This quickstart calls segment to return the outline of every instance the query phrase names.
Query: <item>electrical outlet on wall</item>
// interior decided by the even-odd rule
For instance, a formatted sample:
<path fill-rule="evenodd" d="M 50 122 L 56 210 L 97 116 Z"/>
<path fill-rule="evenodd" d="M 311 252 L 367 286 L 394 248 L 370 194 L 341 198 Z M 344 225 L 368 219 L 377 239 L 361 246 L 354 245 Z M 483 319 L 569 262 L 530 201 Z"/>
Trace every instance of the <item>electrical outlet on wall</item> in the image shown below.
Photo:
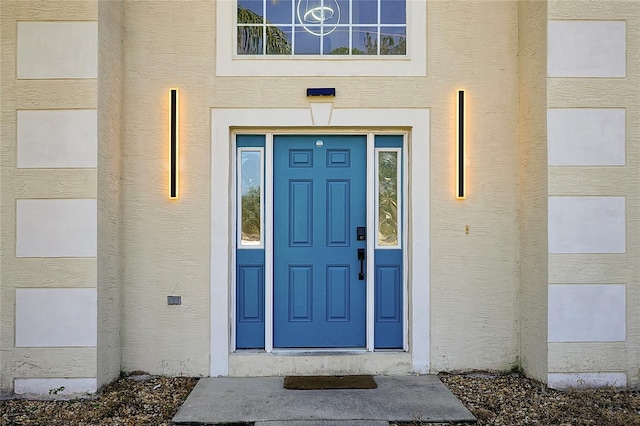
<path fill-rule="evenodd" d="M 167 304 L 170 305 L 181 305 L 181 296 L 167 296 Z"/>

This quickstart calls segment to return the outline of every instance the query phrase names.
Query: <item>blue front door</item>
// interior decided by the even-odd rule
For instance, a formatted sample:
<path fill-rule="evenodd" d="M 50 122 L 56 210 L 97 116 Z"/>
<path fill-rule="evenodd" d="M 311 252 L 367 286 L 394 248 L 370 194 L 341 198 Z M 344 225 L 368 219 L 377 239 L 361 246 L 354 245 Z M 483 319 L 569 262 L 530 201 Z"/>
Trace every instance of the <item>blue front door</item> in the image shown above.
<path fill-rule="evenodd" d="M 274 347 L 297 348 L 365 347 L 366 258 L 366 241 L 357 239 L 357 227 L 366 227 L 366 136 L 324 135 L 281 135 L 274 137 L 273 149 L 274 255 Z"/>

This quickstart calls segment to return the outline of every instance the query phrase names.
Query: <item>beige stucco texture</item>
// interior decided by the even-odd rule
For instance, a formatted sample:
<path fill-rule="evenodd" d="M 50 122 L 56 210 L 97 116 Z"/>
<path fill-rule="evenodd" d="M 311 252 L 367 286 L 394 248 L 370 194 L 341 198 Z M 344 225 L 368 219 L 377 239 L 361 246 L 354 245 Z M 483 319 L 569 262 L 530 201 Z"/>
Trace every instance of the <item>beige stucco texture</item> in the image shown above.
<path fill-rule="evenodd" d="M 431 344 L 433 370 L 468 368 L 507 368 L 517 361 L 518 232 L 517 211 L 518 206 L 517 79 L 517 2 L 434 2 L 428 6 L 428 77 L 374 77 L 354 79 L 347 77 L 215 77 L 215 3 L 205 2 L 128 2 L 125 6 L 125 79 L 122 194 L 123 198 L 123 370 L 147 369 L 157 373 L 207 374 L 209 349 L 209 208 L 210 162 L 230 160 L 210 157 L 209 108 L 307 108 L 306 87 L 336 87 L 335 108 L 431 108 L 432 197 L 431 202 Z M 166 199 L 166 99 L 168 87 L 181 88 L 181 199 L 175 202 Z M 455 89 L 464 88 L 469 92 L 469 198 L 465 201 L 454 200 Z M 181 294 L 184 302 L 180 307 L 166 306 L 166 295 Z"/>
<path fill-rule="evenodd" d="M 35 254 L 44 242 L 37 239 L 27 247 L 23 257 L 16 257 L 17 204 L 23 200 L 41 202 L 44 209 L 59 202 L 89 203 L 96 198 L 97 179 L 95 167 L 79 168 L 17 168 L 17 111 L 91 110 L 97 108 L 96 76 L 63 79 L 46 72 L 74 73 L 75 69 L 66 69 L 54 58 L 28 57 L 17 43 L 19 30 L 25 44 L 41 42 L 33 34 L 49 31 L 55 38 L 57 34 L 77 35 L 81 34 L 96 35 L 97 3 L 82 1 L 51 2 L 45 1 L 28 2 L 3 0 L 0 4 L 2 65 L 0 69 L 1 149 L 0 201 L 1 249 L 0 291 L 0 389 L 7 392 L 13 389 L 15 379 L 28 379 L 26 389 L 33 390 L 28 381 L 46 378 L 64 378 L 92 382 L 96 376 L 96 345 L 82 341 L 75 347 L 66 344 L 72 336 L 53 326 L 50 330 L 48 345 L 61 347 L 46 347 L 28 342 L 26 347 L 15 347 L 20 341 L 19 333 L 29 334 L 29 308 L 38 309 L 38 303 L 24 305 L 26 318 L 16 316 L 16 296 L 18 289 L 57 289 L 62 299 L 72 303 L 87 298 L 76 298 L 76 288 L 95 293 L 97 277 L 95 256 L 57 256 L 55 247 L 50 258 Z M 65 312 L 58 311 L 36 326 L 36 332 L 45 332 L 50 325 L 74 319 L 65 317 Z M 95 69 L 95 58 L 91 60 L 91 46 L 85 46 L 89 51 L 88 58 L 80 58 L 76 68 Z M 24 79 L 18 74 L 18 62 L 23 59 L 36 74 L 32 75 L 27 72 Z M 74 311 L 79 316 L 92 311 L 91 300 Z M 96 333 L 95 327 L 80 327 L 82 332 L 90 336 Z M 19 26 L 20 22 L 46 23 L 42 26 Z M 56 21 L 64 21 L 63 27 L 48 24 Z M 90 235 L 82 238 L 84 243 L 92 241 Z M 46 211 L 35 212 L 46 217 Z M 83 221 L 91 217 L 81 216 Z M 88 390 L 95 390 L 95 386 L 90 386 Z"/>
<path fill-rule="evenodd" d="M 210 241 L 209 211 L 210 201 L 210 108 L 221 101 L 215 90 L 215 2 L 161 2 L 125 2 L 124 19 L 124 82 L 122 142 L 122 249 L 123 255 L 122 274 L 122 370 L 143 370 L 158 374 L 207 375 L 209 371 Z M 168 197 L 168 88 L 180 88 L 180 124 L 181 150 L 180 200 L 171 201 Z M 167 295 L 182 295 L 182 306 L 167 306 Z"/>
<path fill-rule="evenodd" d="M 602 130 L 590 133 L 606 140 L 602 145 L 609 152 L 616 152 L 620 159 L 613 165 L 604 163 L 607 158 L 585 159 L 582 164 L 556 164 L 548 166 L 550 247 L 549 262 L 549 294 L 572 294 L 576 296 L 570 303 L 550 296 L 548 368 L 551 377 L 580 377 L 580 373 L 601 373 L 620 383 L 626 375 L 627 384 L 636 385 L 640 382 L 638 367 L 640 347 L 640 313 L 634 301 L 640 297 L 640 130 L 640 109 L 637 102 L 640 96 L 640 3 L 632 1 L 597 2 L 551 1 L 548 8 L 548 22 L 559 27 L 578 24 L 592 26 L 594 34 L 600 26 L 619 30 L 617 46 L 624 45 L 627 55 L 612 56 L 620 65 L 617 77 L 605 78 L 595 76 L 578 78 L 549 76 L 547 90 L 551 136 L 553 114 L 576 114 L 588 117 L 603 116 L 595 121 Z M 619 247 L 611 247 L 576 238 L 574 243 L 564 247 L 551 243 L 553 212 L 552 207 L 558 203 L 599 203 L 606 208 L 596 228 L 617 227 Z M 571 330 L 571 322 L 579 321 L 584 329 L 590 318 L 597 317 L 609 327 L 606 333 L 581 333 Z M 552 323 L 552 306 L 567 305 L 563 311 L 566 326 Z M 618 125 L 603 114 L 616 114 L 624 120 Z M 589 293 L 603 295 L 597 302 L 592 302 L 585 296 Z M 587 236 L 594 231 L 584 225 L 579 233 Z M 620 296 L 612 298 L 605 296 L 620 288 Z M 619 313 L 623 316 L 619 322 L 610 321 Z M 614 73 L 600 64 L 594 73 L 599 69 Z M 607 314 L 597 312 L 605 304 Z M 572 156 L 579 160 L 582 155 L 578 152 Z M 574 307 L 580 308 L 582 312 L 571 312 Z M 610 208 L 616 202 L 623 207 Z M 610 48 L 608 54 L 613 55 L 616 49 Z M 618 139 L 624 144 L 616 148 Z"/>
<path fill-rule="evenodd" d="M 428 140 L 413 138 L 409 128 L 405 153 L 428 153 L 429 182 L 420 182 L 408 171 L 409 194 L 424 186 L 429 192 L 429 203 L 415 203 L 407 196 L 408 298 L 414 285 L 428 288 L 429 300 L 410 300 L 409 309 L 427 309 L 428 324 L 408 324 L 408 354 L 383 358 L 392 373 L 411 370 L 410 352 L 416 338 L 428 343 L 429 372 L 478 369 L 499 370 L 521 367 L 532 377 L 547 382 L 549 374 L 612 373 L 626 375 L 628 384 L 640 385 L 640 312 L 632 303 L 640 298 L 640 106 L 640 3 L 633 1 L 428 1 L 426 7 L 425 32 L 426 76 L 313 76 L 313 67 L 303 76 L 219 76 L 216 72 L 216 23 L 234 16 L 218 16 L 214 0 L 172 1 L 0 1 L 2 65 L 0 71 L 1 152 L 0 389 L 11 393 L 16 379 L 75 378 L 80 388 L 93 379 L 98 389 L 123 371 L 143 370 L 153 374 L 205 376 L 212 374 L 212 305 L 212 288 L 233 288 L 231 271 L 223 278 L 210 271 L 217 261 L 233 271 L 234 244 L 211 244 L 234 239 L 233 142 L 212 145 L 212 110 L 309 110 L 308 87 L 336 88 L 333 110 L 428 110 Z M 74 289 L 89 288 L 97 291 L 95 346 L 16 347 L 16 289 Z M 97 110 L 97 167 L 18 168 L 18 110 Z M 595 20 L 626 22 L 626 74 L 616 78 L 548 77 L 548 21 Z M 97 203 L 97 256 L 17 256 L 18 200 L 64 199 L 78 206 L 90 198 Z M 549 109 L 585 109 L 624 108 L 624 140 L 617 128 L 610 130 L 624 150 L 624 165 L 618 149 L 609 165 L 550 165 L 547 141 Z M 64 27 L 91 35 L 97 25 L 97 51 L 85 54 L 73 69 L 55 68 L 67 78 L 20 79 L 17 71 L 19 21 L 81 23 Z M 611 294 L 609 305 L 625 311 L 612 338 L 604 332 L 604 341 L 550 341 L 549 317 L 564 314 L 562 297 L 584 288 L 564 285 L 598 285 L 583 289 L 584 305 L 598 308 L 585 294 Z M 610 210 L 611 252 L 550 252 L 566 228 L 548 230 L 581 203 Z M 466 200 L 455 199 L 456 141 L 456 90 L 465 89 L 467 100 Z M 169 88 L 180 89 L 179 199 L 169 200 Z M 411 234 L 414 218 L 428 215 L 429 241 L 415 243 Z M 229 170 L 220 199 L 212 200 L 212 170 Z M 212 235 L 211 217 L 227 218 L 228 235 Z M 231 364 L 259 362 L 260 354 L 239 354 Z M 24 27 L 28 41 L 30 31 L 62 31 L 63 26 Z M 32 58 L 24 56 L 32 75 L 42 72 Z M 430 272 L 419 277 L 411 273 L 417 263 Z M 421 243 L 426 246 L 424 259 L 411 251 Z M 181 296 L 181 305 L 167 305 L 167 296 Z M 233 323 L 232 297 L 224 315 Z M 575 247 L 593 243 L 576 237 Z M 301 131 L 332 131 L 305 126 Z M 97 75 L 93 76 L 92 59 L 95 52 Z M 275 373 L 283 366 L 275 361 L 271 367 Z M 420 164 L 420 160 L 410 156 L 409 165 Z M 255 132 L 278 131 L 267 126 Z M 285 73 L 288 60 L 279 59 Z M 374 351 L 361 359 L 375 359 Z"/>
<path fill-rule="evenodd" d="M 547 99 L 546 90 L 540 88 L 546 87 L 547 11 L 547 2 L 533 1 L 519 2 L 518 18 L 519 26 L 518 32 L 519 46 L 518 66 L 519 114 L 518 118 L 519 148 L 519 274 L 520 284 L 518 305 L 519 313 L 519 337 L 521 366 L 530 376 L 542 381 L 546 381 L 547 371 L 547 280 L 548 273 L 547 236 L 547 156 L 546 131 Z"/>

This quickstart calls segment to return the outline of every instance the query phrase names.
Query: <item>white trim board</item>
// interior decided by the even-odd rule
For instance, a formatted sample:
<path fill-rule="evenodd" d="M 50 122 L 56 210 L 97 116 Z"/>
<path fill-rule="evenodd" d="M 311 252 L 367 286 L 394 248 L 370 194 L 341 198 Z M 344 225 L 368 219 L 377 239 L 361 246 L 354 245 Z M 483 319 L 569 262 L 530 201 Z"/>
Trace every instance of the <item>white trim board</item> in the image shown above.
<path fill-rule="evenodd" d="M 93 394 L 97 392 L 97 378 L 16 378 L 14 381 L 14 394 L 19 395 L 48 396 L 53 399 L 57 396 L 67 397 L 70 396 L 80 396 L 89 394 Z"/>
<path fill-rule="evenodd" d="M 547 384 L 549 388 L 556 389 L 583 388 L 595 388 L 609 386 L 620 388 L 627 388 L 627 376 L 626 372 L 579 372 L 577 373 L 549 373 L 547 377 Z"/>
<path fill-rule="evenodd" d="M 231 172 L 234 146 L 229 132 L 234 128 L 307 129 L 315 127 L 310 109 L 211 109 L 212 140 L 211 185 L 211 353 L 210 376 L 225 376 L 229 374 L 229 358 L 232 348 L 231 324 L 233 311 L 230 278 L 232 274 L 234 241 L 232 207 L 233 196 Z M 411 256 L 415 261 L 407 263 L 414 265 L 407 275 L 408 282 L 413 284 L 410 296 L 409 346 L 412 362 L 412 372 L 425 373 L 429 371 L 430 360 L 429 347 L 430 314 L 429 305 L 429 156 L 429 137 L 430 110 L 426 108 L 406 109 L 337 109 L 333 108 L 327 128 L 322 128 L 322 132 L 332 132 L 331 128 L 356 129 L 364 132 L 368 129 L 402 128 L 410 130 L 409 148 L 405 152 L 410 153 L 408 182 L 410 191 L 406 195 L 407 200 L 411 200 L 407 225 L 414 237 L 408 240 L 406 257 Z M 420 301 L 420 306 L 413 306 L 413 301 Z"/>

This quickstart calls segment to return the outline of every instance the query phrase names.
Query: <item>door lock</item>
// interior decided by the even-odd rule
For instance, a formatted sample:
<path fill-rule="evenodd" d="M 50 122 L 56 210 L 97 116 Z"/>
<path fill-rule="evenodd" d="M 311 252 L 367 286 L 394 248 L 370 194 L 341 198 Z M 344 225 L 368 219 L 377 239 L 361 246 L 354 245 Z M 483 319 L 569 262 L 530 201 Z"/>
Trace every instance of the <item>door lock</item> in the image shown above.
<path fill-rule="evenodd" d="M 366 240 L 366 227 L 357 227 L 357 239 L 358 241 L 362 241 Z"/>
<path fill-rule="evenodd" d="M 360 261 L 360 271 L 358 276 L 359 280 L 364 280 L 364 267 L 365 253 L 365 249 L 360 247 L 357 251 L 358 260 Z"/>

